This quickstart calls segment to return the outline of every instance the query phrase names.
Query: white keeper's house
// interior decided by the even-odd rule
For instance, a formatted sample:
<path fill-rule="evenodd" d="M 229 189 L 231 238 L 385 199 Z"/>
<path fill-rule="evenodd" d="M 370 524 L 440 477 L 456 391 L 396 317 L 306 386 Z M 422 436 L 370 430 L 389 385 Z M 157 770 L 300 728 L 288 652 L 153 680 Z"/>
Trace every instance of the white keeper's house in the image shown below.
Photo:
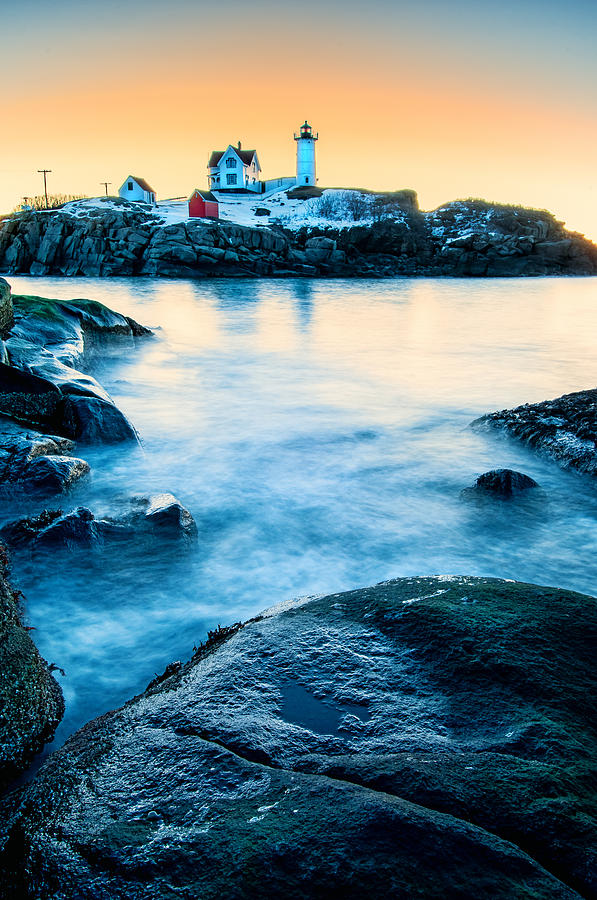
<path fill-rule="evenodd" d="M 259 193 L 263 190 L 260 179 L 261 167 L 255 150 L 243 150 L 240 140 L 237 146 L 229 145 L 225 151 L 213 151 L 208 162 L 208 178 L 210 190 L 223 191 L 249 191 Z"/>
<path fill-rule="evenodd" d="M 288 176 L 266 180 L 260 180 L 261 167 L 255 150 L 243 150 L 240 140 L 236 146 L 230 144 L 225 151 L 212 151 L 208 162 L 208 183 L 210 191 L 235 193 L 266 193 L 301 186 L 317 186 L 315 154 L 315 143 L 318 139 L 318 134 L 313 132 L 311 125 L 305 120 L 298 133 L 293 135 L 296 142 L 296 177 Z"/>
<path fill-rule="evenodd" d="M 156 205 L 156 193 L 146 180 L 140 177 L 129 175 L 122 185 L 119 190 L 119 197 L 130 201 L 139 202 L 144 202 L 152 205 Z"/>

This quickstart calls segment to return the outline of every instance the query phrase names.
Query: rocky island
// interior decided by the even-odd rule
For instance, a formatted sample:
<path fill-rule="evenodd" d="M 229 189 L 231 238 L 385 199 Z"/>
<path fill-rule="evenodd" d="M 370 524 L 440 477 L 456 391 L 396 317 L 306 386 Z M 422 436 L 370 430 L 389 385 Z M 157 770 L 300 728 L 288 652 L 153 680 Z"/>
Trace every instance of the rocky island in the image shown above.
<path fill-rule="evenodd" d="M 570 232 L 548 212 L 475 201 L 455 201 L 430 212 L 420 212 L 415 191 L 374 194 L 362 191 L 329 191 L 297 189 L 251 207 L 247 225 L 232 220 L 182 219 L 174 221 L 158 207 L 118 199 L 72 202 L 57 210 L 21 212 L 0 220 L 0 270 L 7 274 L 113 276 L 145 275 L 187 278 L 239 276 L 371 277 L 376 276 L 489 276 L 597 275 L 597 247 L 579 234 Z M 283 210 L 292 205 L 292 217 Z"/>

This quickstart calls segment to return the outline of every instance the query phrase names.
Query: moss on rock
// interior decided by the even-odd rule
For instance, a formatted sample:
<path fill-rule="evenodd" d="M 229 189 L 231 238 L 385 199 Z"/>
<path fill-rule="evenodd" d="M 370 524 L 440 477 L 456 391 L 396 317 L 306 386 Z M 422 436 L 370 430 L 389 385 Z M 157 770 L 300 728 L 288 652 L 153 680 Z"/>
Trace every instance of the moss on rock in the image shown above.
<path fill-rule="evenodd" d="M 45 898 L 166 898 L 175 894 L 212 900 L 219 898 L 407 898 L 572 898 L 597 896 L 595 832 L 595 761 L 597 605 L 594 598 L 562 590 L 481 578 L 403 578 L 347 593 L 281 604 L 241 627 L 235 626 L 122 708 L 90 723 L 48 760 L 34 781 L 4 805 L 5 826 L 0 828 L 0 872 L 10 896 Z"/>
<path fill-rule="evenodd" d="M 25 768 L 33 755 L 39 751 L 47 741 L 51 740 L 64 712 L 64 703 L 61 689 L 50 673 L 47 663 L 40 655 L 21 619 L 18 607 L 19 594 L 12 589 L 6 579 L 7 556 L 1 544 L 0 547 L 0 789 Z"/>

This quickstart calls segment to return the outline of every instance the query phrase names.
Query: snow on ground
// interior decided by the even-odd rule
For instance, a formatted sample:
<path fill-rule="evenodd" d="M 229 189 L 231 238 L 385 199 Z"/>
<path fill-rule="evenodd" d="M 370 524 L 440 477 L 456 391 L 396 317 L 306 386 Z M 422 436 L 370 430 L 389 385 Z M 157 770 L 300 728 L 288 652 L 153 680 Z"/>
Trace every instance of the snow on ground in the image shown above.
<path fill-rule="evenodd" d="M 346 189 L 328 189 L 319 197 L 315 197 L 302 201 L 287 201 L 296 204 L 292 209 L 282 209 L 282 205 L 278 206 L 273 212 L 280 223 L 286 227 L 294 230 L 307 225 L 316 225 L 323 228 L 329 227 L 339 229 L 346 228 L 359 224 L 372 224 L 376 218 L 374 210 L 375 195 L 364 194 L 358 191 Z"/>
<path fill-rule="evenodd" d="M 285 190 L 265 197 L 257 194 L 218 194 L 220 220 L 245 226 L 265 226 L 275 223 L 294 230 L 307 225 L 322 227 L 345 228 L 356 223 L 369 224 L 374 221 L 371 211 L 373 196 L 363 195 L 356 191 L 326 190 L 321 196 L 305 200 L 288 198 Z M 188 220 L 188 204 L 184 201 L 164 201 L 159 203 L 156 210 L 165 226 Z"/>
<path fill-rule="evenodd" d="M 292 230 L 307 226 L 340 229 L 356 225 L 370 225 L 382 216 L 403 219 L 401 211 L 395 207 L 389 208 L 385 211 L 376 208 L 377 195 L 346 189 L 326 189 L 321 196 L 307 199 L 289 199 L 285 190 L 264 196 L 256 194 L 218 194 L 221 221 L 252 227 L 276 224 Z M 184 200 L 165 200 L 152 207 L 146 204 L 131 204 L 146 212 L 152 221 L 163 226 L 172 225 L 189 221 L 188 202 Z M 121 210 L 131 202 L 112 198 L 99 197 L 65 203 L 64 211 L 78 218 L 91 216 L 98 210 Z"/>
<path fill-rule="evenodd" d="M 189 220 L 188 207 L 188 200 L 169 200 L 167 201 L 159 202 L 155 208 L 155 211 L 162 221 L 162 225 L 172 225 L 187 221 Z"/>
<path fill-rule="evenodd" d="M 96 198 L 89 198 L 82 200 L 71 201 L 64 204 L 61 210 L 77 218 L 89 216 L 93 211 L 100 210 L 118 210 L 122 211 L 124 201 L 120 201 L 115 198 L 98 197 Z"/>

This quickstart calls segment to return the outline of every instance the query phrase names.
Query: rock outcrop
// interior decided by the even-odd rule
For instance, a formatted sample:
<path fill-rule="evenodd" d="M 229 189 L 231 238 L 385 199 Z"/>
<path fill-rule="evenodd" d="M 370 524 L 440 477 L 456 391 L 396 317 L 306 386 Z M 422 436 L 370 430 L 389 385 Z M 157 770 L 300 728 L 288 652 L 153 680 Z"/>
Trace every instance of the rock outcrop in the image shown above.
<path fill-rule="evenodd" d="M 597 476 L 597 388 L 565 395 L 555 399 L 534 404 L 526 404 L 510 410 L 504 410 L 484 415 L 471 423 L 471 427 L 478 431 L 500 430 L 518 439 L 555 460 L 564 467 Z"/>
<path fill-rule="evenodd" d="M 569 232 L 549 212 L 496 205 L 478 201 L 456 201 L 428 213 L 420 212 L 413 191 L 378 196 L 375 200 L 376 219 L 360 225 L 357 219 L 346 227 L 318 227 L 316 221 L 295 232 L 265 216 L 262 224 L 251 227 L 224 221 L 190 220 L 166 226 L 152 208 L 119 200 L 83 209 L 71 204 L 61 210 L 17 213 L 0 221 L 0 271 L 13 274 L 114 276 L 145 275 L 179 277 L 258 275 L 294 276 L 411 275 L 493 276 L 577 274 L 597 274 L 597 247 L 580 235 Z"/>
<path fill-rule="evenodd" d="M 427 214 L 436 252 L 451 274 L 462 276 L 535 276 L 561 274 L 597 274 L 597 247 L 582 236 L 568 231 L 549 212 L 487 203 L 483 201 L 456 201 Z"/>
<path fill-rule="evenodd" d="M 151 534 L 179 538 L 195 538 L 197 534 L 197 526 L 190 512 L 171 493 L 163 493 L 136 500 L 134 504 L 136 508 L 128 518 L 129 522 L 135 527 Z"/>
<path fill-rule="evenodd" d="M 4 279 L 0 278 L 0 339 L 2 339 L 8 331 L 13 321 L 13 309 L 11 295 L 11 290 L 9 285 Z"/>
<path fill-rule="evenodd" d="M 55 549 L 57 545 L 75 550 L 84 549 L 98 549 L 118 543 L 131 542 L 139 549 L 145 544 L 168 541 L 193 541 L 197 536 L 197 526 L 190 512 L 171 494 L 161 494 L 143 498 L 132 499 L 129 511 L 120 516 L 108 518 L 97 518 L 87 507 L 80 507 L 65 514 L 60 510 L 45 510 L 38 515 L 8 523 L 0 529 L 0 538 L 10 546 L 19 547 L 28 546 L 33 549 Z"/>
<path fill-rule="evenodd" d="M 7 558 L 4 549 L 0 544 L 0 788 L 5 788 L 8 782 L 21 772 L 45 743 L 51 740 L 64 712 L 64 704 L 61 689 L 51 674 L 50 668 L 40 655 L 21 619 L 19 607 L 19 594 L 12 589 L 6 579 Z"/>
<path fill-rule="evenodd" d="M 255 898 L 394 897 L 573 898 L 597 896 L 595 768 L 597 606 L 594 599 L 562 590 L 480 578 L 405 578 L 338 595 L 285 603 L 246 624 L 217 630 L 186 665 L 172 664 L 141 696 L 84 727 L 46 761 L 34 781 L 5 799 L 0 817 L 0 875 L 7 898 L 164 898 L 173 896 Z"/>
<path fill-rule="evenodd" d="M 116 443 L 137 440 L 137 433 L 131 424 L 124 415 L 111 400 L 107 400 L 97 397 L 66 395 L 60 410 L 60 427 L 65 433 L 81 442 L 88 443 Z"/>
<path fill-rule="evenodd" d="M 59 388 L 47 380 L 12 366 L 0 363 L 0 412 L 19 421 L 35 425 L 51 425 L 58 422 L 60 418 L 59 410 L 62 399 L 62 394 Z"/>
<path fill-rule="evenodd" d="M 4 345 L 5 361 L 0 363 L 0 413 L 20 422 L 55 431 L 65 436 L 88 443 L 111 443 L 138 439 L 135 430 L 99 383 L 92 377 L 76 368 L 101 351 L 105 341 L 125 340 L 133 343 L 138 336 L 151 334 L 148 329 L 97 302 L 86 300 L 61 301 L 29 296 L 14 296 L 11 302 L 14 316 Z"/>
<path fill-rule="evenodd" d="M 539 487 L 538 483 L 533 479 L 525 474 L 509 469 L 497 469 L 482 474 L 477 479 L 474 486 L 467 488 L 463 491 L 464 496 L 483 495 L 490 495 L 509 499 L 517 495 Z"/>
<path fill-rule="evenodd" d="M 73 442 L 60 436 L 44 434 L 39 432 L 25 432 L 10 421 L 0 419 L 0 496 L 12 497 L 16 491 L 41 493 L 47 495 L 60 493 L 66 491 L 77 481 L 89 472 L 89 466 L 84 460 L 72 456 Z"/>

